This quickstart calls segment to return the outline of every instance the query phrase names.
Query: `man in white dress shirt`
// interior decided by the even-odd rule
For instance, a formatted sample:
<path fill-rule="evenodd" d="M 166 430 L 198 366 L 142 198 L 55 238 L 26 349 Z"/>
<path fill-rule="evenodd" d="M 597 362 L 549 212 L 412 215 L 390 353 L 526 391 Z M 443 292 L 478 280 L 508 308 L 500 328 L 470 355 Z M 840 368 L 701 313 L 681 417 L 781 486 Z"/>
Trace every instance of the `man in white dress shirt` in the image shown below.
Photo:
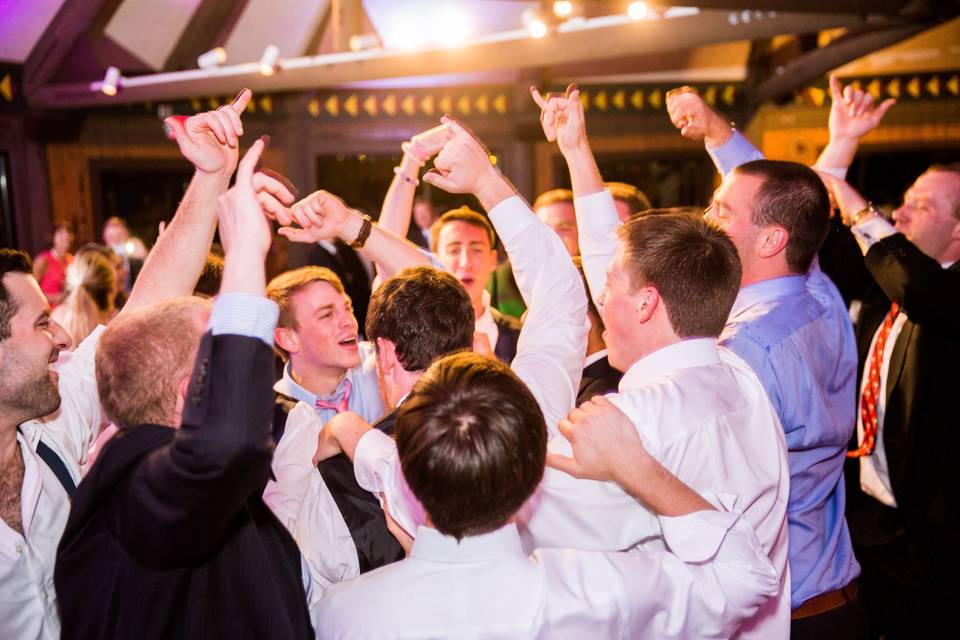
<path fill-rule="evenodd" d="M 465 352 L 440 359 L 422 376 L 398 414 L 396 436 L 402 472 L 428 514 L 405 560 L 330 588 L 317 609 L 320 638 L 418 637 L 550 638 L 729 637 L 746 618 L 779 589 L 778 578 L 749 526 L 736 514 L 718 512 L 648 456 L 631 424 L 618 453 L 632 460 L 621 481 L 634 487 L 635 497 L 657 511 L 669 551 L 606 553 L 546 548 L 527 556 L 514 521 L 516 512 L 535 490 L 544 472 L 547 432 L 542 412 L 529 388 L 503 363 Z M 588 471 L 603 474 L 606 464 L 595 464 Z"/>
<path fill-rule="evenodd" d="M 782 591 L 740 630 L 744 637 L 780 638 L 789 635 L 790 595 L 786 516 L 790 480 L 785 440 L 777 415 L 756 375 L 742 359 L 716 344 L 740 288 L 741 268 L 735 247 L 726 234 L 694 216 L 674 214 L 636 218 L 621 227 L 618 217 L 591 215 L 596 209 L 613 209 L 589 145 L 578 90 L 546 101 L 535 92 L 546 137 L 557 141 L 570 169 L 580 231 L 581 256 L 591 293 L 602 310 L 611 365 L 624 371 L 619 393 L 608 396 L 634 423 L 651 455 L 694 490 L 737 494 L 745 518 L 751 523 L 780 577 Z M 590 549 L 616 549 L 660 545 L 655 519 L 617 485 L 573 478 L 563 473 L 549 470 L 524 520 L 529 537 L 540 546 L 577 546 Z M 555 439 L 550 451 L 563 454 L 570 450 L 566 439 Z"/>
<path fill-rule="evenodd" d="M 61 637 L 53 584 L 54 557 L 70 510 L 70 493 L 79 481 L 81 467 L 104 419 L 97 394 L 94 370 L 94 355 L 103 327 L 97 329 L 73 351 L 65 354 L 71 343 L 61 327 L 49 318 L 49 307 L 30 271 L 14 265 L 17 253 L 3 249 L 0 298 L 0 516 L 0 637 L 26 640 Z M 216 227 L 216 198 L 226 190 L 238 159 L 238 136 L 243 133 L 239 118 L 252 94 L 244 90 L 231 106 L 185 119 L 172 118 L 167 121 L 185 157 L 196 166 L 195 175 L 174 218 L 149 255 L 121 316 L 159 300 L 191 294 L 201 271 Z"/>

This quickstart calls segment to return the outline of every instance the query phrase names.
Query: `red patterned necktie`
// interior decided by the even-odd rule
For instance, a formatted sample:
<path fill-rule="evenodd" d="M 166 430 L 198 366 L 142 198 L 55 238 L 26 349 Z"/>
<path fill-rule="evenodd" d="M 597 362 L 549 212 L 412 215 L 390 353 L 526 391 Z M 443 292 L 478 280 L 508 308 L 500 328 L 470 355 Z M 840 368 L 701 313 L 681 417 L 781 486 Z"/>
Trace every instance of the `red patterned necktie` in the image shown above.
<path fill-rule="evenodd" d="M 860 398 L 860 412 L 863 429 L 863 439 L 859 446 L 856 450 L 847 452 L 847 457 L 853 458 L 871 455 L 875 447 L 878 425 L 877 410 L 880 388 L 880 373 L 883 362 L 884 354 L 888 338 L 900 309 L 898 303 L 894 302 L 884 320 L 871 353 L 866 373 L 868 377 Z"/>
<path fill-rule="evenodd" d="M 353 385 L 349 379 L 343 379 L 343 391 L 340 401 L 335 401 L 318 398 L 315 404 L 316 409 L 321 410 L 333 410 L 338 414 L 349 410 L 349 399 Z"/>

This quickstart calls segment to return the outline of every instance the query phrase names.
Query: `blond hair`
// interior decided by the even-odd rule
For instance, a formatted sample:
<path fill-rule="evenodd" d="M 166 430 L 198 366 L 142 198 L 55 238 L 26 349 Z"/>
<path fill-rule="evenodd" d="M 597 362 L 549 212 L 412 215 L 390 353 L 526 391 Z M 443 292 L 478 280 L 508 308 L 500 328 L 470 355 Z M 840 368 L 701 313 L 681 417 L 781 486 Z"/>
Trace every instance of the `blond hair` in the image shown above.
<path fill-rule="evenodd" d="M 74 345 L 78 344 L 112 313 L 114 306 L 114 298 L 116 291 L 116 277 L 114 268 L 108 259 L 98 252 L 90 251 L 78 252 L 67 268 L 65 289 L 67 294 L 62 304 L 62 311 L 58 312 L 59 320 L 71 337 Z"/>
<path fill-rule="evenodd" d="M 107 417 L 122 429 L 144 424 L 176 426 L 176 409 L 182 381 L 191 374 L 204 328 L 199 321 L 212 306 L 209 300 L 191 296 L 163 301 L 122 315 L 109 325 L 100 338 L 96 353 L 96 378 L 100 400 Z"/>

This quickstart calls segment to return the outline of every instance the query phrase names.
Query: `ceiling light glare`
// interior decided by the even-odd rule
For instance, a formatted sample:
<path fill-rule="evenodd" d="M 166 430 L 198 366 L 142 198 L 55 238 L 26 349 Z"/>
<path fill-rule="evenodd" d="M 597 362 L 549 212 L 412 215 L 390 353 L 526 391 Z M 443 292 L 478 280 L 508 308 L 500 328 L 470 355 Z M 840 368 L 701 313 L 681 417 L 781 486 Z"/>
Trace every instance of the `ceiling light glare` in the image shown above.
<path fill-rule="evenodd" d="M 572 15 L 574 8 L 573 2 L 566 0 L 558 0 L 553 3 L 553 11 L 556 16 L 560 18 L 567 18 Z"/>
<path fill-rule="evenodd" d="M 275 45 L 270 45 L 266 46 L 259 63 L 259 70 L 262 75 L 267 76 L 272 76 L 276 72 L 279 61 L 279 48 Z"/>
<path fill-rule="evenodd" d="M 538 39 L 544 38 L 549 32 L 549 27 L 546 22 L 536 10 L 532 9 L 526 9 L 522 15 L 524 25 L 531 37 Z"/>
<path fill-rule="evenodd" d="M 102 93 L 108 96 L 114 96 L 118 93 L 119 83 L 121 78 L 120 71 L 117 67 L 111 66 L 107 70 L 100 88 Z"/>
<path fill-rule="evenodd" d="M 227 53 L 223 47 L 217 47 L 200 55 L 197 59 L 197 64 L 200 69 L 210 69 L 218 67 L 226 62 L 227 58 Z"/>
<path fill-rule="evenodd" d="M 630 3 L 627 8 L 627 14 L 630 19 L 637 21 L 644 20 L 650 16 L 650 12 L 646 2 L 638 1 Z"/>

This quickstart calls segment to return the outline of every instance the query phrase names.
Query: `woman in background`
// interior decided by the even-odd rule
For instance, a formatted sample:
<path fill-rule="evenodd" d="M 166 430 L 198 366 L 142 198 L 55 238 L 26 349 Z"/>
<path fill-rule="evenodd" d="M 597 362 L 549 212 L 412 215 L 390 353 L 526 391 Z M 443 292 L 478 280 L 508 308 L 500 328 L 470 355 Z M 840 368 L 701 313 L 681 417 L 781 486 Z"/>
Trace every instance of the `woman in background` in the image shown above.
<path fill-rule="evenodd" d="M 69 222 L 63 221 L 55 223 L 52 234 L 52 247 L 34 258 L 33 269 L 34 275 L 51 306 L 55 307 L 61 302 L 65 295 L 64 288 L 67 268 L 73 257 L 69 252 L 74 240 L 72 228 Z"/>
<path fill-rule="evenodd" d="M 71 336 L 74 348 L 100 324 L 108 322 L 116 312 L 117 279 L 114 267 L 110 260 L 99 251 L 84 248 L 79 251 L 67 269 L 66 278 L 66 296 L 61 304 L 52 313 L 53 319 L 63 326 Z"/>

